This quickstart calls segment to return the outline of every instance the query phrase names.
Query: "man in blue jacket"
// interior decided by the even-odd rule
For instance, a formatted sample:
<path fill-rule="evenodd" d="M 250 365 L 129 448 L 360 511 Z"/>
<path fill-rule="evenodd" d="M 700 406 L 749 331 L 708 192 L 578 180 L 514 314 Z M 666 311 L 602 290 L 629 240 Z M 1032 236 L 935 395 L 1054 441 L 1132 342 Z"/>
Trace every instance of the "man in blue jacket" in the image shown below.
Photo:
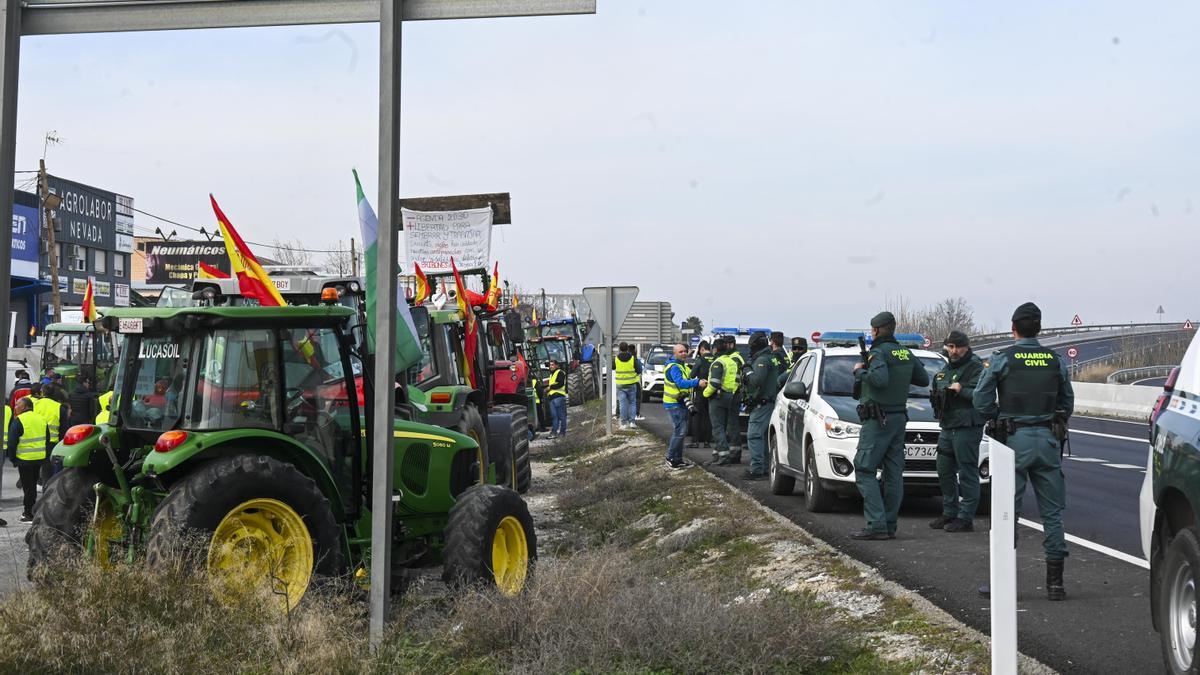
<path fill-rule="evenodd" d="M 683 459 L 683 444 L 688 428 L 688 412 L 686 406 L 686 400 L 697 386 L 704 387 L 708 381 L 690 378 L 690 371 L 685 361 L 687 354 L 687 347 L 681 343 L 675 345 L 672 358 L 667 361 L 664 370 L 664 388 L 663 405 L 671 419 L 673 426 L 672 434 L 668 446 L 666 462 L 669 469 L 684 469 L 693 465 Z"/>

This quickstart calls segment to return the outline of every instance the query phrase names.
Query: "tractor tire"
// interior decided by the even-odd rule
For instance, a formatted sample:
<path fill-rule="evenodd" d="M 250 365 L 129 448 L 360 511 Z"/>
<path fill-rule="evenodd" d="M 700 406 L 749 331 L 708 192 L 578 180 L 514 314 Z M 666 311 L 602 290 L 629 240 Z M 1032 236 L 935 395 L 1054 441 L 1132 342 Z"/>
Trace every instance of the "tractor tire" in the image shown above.
<path fill-rule="evenodd" d="M 590 401 L 598 396 L 598 389 L 596 375 L 593 365 L 590 363 L 582 363 L 579 368 L 582 384 L 584 401 Z"/>
<path fill-rule="evenodd" d="M 286 597 L 289 608 L 296 607 L 313 581 L 332 579 L 342 572 L 340 533 L 328 500 L 314 481 L 293 465 L 265 455 L 240 454 L 206 461 L 176 483 L 154 513 L 147 540 L 147 563 L 154 567 L 171 564 L 176 561 L 198 569 L 207 569 L 214 564 L 241 573 L 241 579 L 231 578 L 233 585 L 253 584 L 256 577 L 247 572 L 258 562 L 253 555 L 262 553 L 262 542 L 291 537 L 296 541 L 309 540 L 311 551 L 297 545 L 291 559 L 300 558 L 292 572 L 278 565 L 262 578 L 291 576 L 286 587 L 273 589 Z M 237 532 L 241 538 L 227 540 L 223 561 L 215 540 L 224 528 Z M 269 536 L 255 537 L 252 531 L 260 520 L 274 531 Z M 240 542 L 251 542 L 248 548 Z"/>
<path fill-rule="evenodd" d="M 585 402 L 583 382 L 579 369 L 569 373 L 567 377 L 568 405 L 573 407 L 580 405 Z"/>
<path fill-rule="evenodd" d="M 37 569 L 58 559 L 81 556 L 87 528 L 95 507 L 95 494 L 93 487 L 99 480 L 98 476 L 87 468 L 66 468 L 47 482 L 35 506 L 33 519 L 25 538 L 29 551 L 27 573 L 29 580 L 34 580 Z"/>
<path fill-rule="evenodd" d="M 513 487 L 521 494 L 527 493 L 531 486 L 532 478 L 530 448 L 530 435 L 531 427 L 528 421 L 528 410 L 522 406 L 512 405 L 513 430 L 514 434 L 513 443 L 514 453 L 515 479 Z"/>
<path fill-rule="evenodd" d="M 489 447 L 490 457 L 495 465 L 495 484 L 515 489 L 516 485 L 515 450 L 516 436 L 514 432 L 516 422 L 512 417 L 513 411 L 506 406 L 498 405 L 489 415 Z"/>
<path fill-rule="evenodd" d="M 458 421 L 451 429 L 472 438 L 480 445 L 482 474 L 486 476 L 486 468 L 490 461 L 487 429 L 478 408 L 472 403 L 468 403 L 463 406 L 462 415 Z M 481 483 L 485 481 L 481 479 Z"/>
<path fill-rule="evenodd" d="M 523 591 L 536 557 L 536 535 L 532 518 L 526 504 L 519 494 L 511 489 L 488 485 L 473 487 L 461 494 L 449 513 L 445 536 L 443 580 L 454 586 L 493 586 L 510 597 Z"/>

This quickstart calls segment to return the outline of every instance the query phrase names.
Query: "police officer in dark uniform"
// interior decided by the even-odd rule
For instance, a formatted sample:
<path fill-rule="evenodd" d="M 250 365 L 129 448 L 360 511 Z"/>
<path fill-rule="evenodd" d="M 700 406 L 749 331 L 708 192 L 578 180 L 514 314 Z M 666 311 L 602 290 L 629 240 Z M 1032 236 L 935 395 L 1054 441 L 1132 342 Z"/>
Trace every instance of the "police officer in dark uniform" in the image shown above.
<path fill-rule="evenodd" d="M 801 337 L 793 337 L 791 340 L 791 349 L 790 360 L 793 364 L 807 352 L 807 342 L 805 338 Z"/>
<path fill-rule="evenodd" d="M 910 350 L 899 345 L 894 336 L 897 321 L 891 312 L 883 311 L 871 319 L 873 342 L 866 363 L 857 363 L 854 368 L 854 380 L 862 384 L 858 408 L 862 424 L 854 463 L 857 486 L 863 497 L 866 527 L 849 535 L 856 540 L 886 540 L 895 538 L 899 509 L 903 494 L 904 444 L 909 386 L 925 387 L 929 384 L 929 377 L 921 363 Z M 882 491 L 876 474 L 881 468 L 883 475 Z"/>
<path fill-rule="evenodd" d="M 970 349 L 968 335 L 955 329 L 943 341 L 950 360 L 935 377 L 931 386 L 931 398 L 941 428 L 937 448 L 937 468 L 943 500 L 942 515 L 930 522 L 930 527 L 952 533 L 973 531 L 973 521 L 980 499 L 979 450 L 983 432 L 983 418 L 974 408 L 972 398 L 983 368 L 983 361 Z"/>
<path fill-rule="evenodd" d="M 757 331 L 750 336 L 751 362 L 750 371 L 746 379 L 745 403 L 750 409 L 747 438 L 751 465 L 742 477 L 747 480 L 760 480 L 766 477 L 766 437 L 779 387 L 779 377 L 784 371 L 784 363 L 772 348 L 765 333 Z"/>
<path fill-rule="evenodd" d="M 689 447 L 696 448 L 702 443 L 709 448 L 713 433 L 707 404 L 700 396 L 692 396 L 689 400 L 689 409 L 692 413 L 690 420 L 692 441 Z M 710 352 L 710 346 L 707 341 L 703 340 L 698 344 L 695 358 L 691 370 L 692 376 L 697 379 L 707 379 L 711 365 L 714 359 Z"/>
<path fill-rule="evenodd" d="M 1012 316 L 1012 327 L 1015 345 L 998 351 L 986 362 L 973 398 L 974 406 L 989 423 L 989 434 L 1013 449 L 1015 456 L 1016 490 L 1016 512 L 1020 512 L 1022 499 L 1027 481 L 1032 483 L 1044 530 L 1043 546 L 1047 565 L 1047 597 L 1056 601 L 1066 599 L 1063 578 L 1064 561 L 1067 554 L 1061 514 L 1065 506 L 1065 484 L 1061 466 L 1062 445 L 1067 433 L 1067 422 L 1073 411 L 1074 396 L 1066 361 L 1054 351 L 1041 345 L 1036 338 L 1041 329 L 1041 311 L 1034 303 L 1028 302 L 1018 307 Z"/>

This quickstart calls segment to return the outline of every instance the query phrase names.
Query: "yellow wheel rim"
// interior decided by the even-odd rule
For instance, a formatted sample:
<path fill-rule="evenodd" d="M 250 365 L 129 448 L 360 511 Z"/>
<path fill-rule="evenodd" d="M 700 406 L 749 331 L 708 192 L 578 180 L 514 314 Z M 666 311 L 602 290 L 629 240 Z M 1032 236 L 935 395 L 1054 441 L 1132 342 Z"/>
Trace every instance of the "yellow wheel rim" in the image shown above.
<path fill-rule="evenodd" d="M 529 552 L 525 531 L 519 520 L 512 516 L 506 516 L 499 524 L 494 535 L 492 549 L 492 569 L 496 585 L 503 594 L 511 596 L 520 592 L 524 587 L 528 570 Z"/>
<path fill-rule="evenodd" d="M 286 503 L 272 499 L 254 499 L 236 506 L 221 521 L 213 533 L 207 559 L 209 575 L 217 582 L 218 594 L 228 601 L 264 590 L 286 599 L 288 608 L 294 608 L 303 596 L 310 582 L 314 565 L 313 546 L 309 532 L 300 515 Z"/>
<path fill-rule="evenodd" d="M 97 500 L 89 535 L 92 540 L 92 552 L 94 560 L 102 569 L 107 570 L 112 569 L 113 563 L 111 558 L 112 550 L 111 541 L 120 539 L 123 535 L 123 529 L 112 508 L 110 502 L 106 499 L 101 498 Z"/>

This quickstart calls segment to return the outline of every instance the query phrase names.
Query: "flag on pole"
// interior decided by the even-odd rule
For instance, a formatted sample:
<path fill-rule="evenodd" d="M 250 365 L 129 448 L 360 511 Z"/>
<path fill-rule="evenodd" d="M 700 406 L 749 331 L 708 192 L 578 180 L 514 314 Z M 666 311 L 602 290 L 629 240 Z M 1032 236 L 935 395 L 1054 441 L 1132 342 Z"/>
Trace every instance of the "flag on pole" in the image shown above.
<path fill-rule="evenodd" d="M 375 213 L 364 194 L 356 171 L 352 171 L 356 188 L 358 213 L 363 240 L 366 282 L 366 309 L 368 326 L 375 321 L 378 294 L 376 289 L 377 249 L 379 223 Z M 416 330 L 408 304 L 400 288 L 400 281 L 397 277 L 397 305 L 394 312 L 396 336 L 395 369 L 401 371 L 420 361 L 421 353 Z M 367 331 L 369 349 L 374 353 L 374 337 L 378 327 Z"/>
<path fill-rule="evenodd" d="M 432 294 L 432 289 L 426 276 L 421 269 L 418 263 L 414 262 L 414 274 L 416 278 L 416 288 L 413 297 L 415 306 L 418 306 L 430 298 Z"/>
<path fill-rule="evenodd" d="M 230 275 L 215 267 L 201 261 L 198 261 L 198 267 L 197 278 L 202 279 L 226 279 L 230 278 Z"/>
<path fill-rule="evenodd" d="M 217 204 L 214 197 L 210 193 L 210 200 L 220 228 L 231 264 L 231 268 L 239 283 L 239 289 L 243 297 L 257 300 L 261 306 L 285 306 L 286 303 L 263 268 Z"/>
<path fill-rule="evenodd" d="M 92 279 L 89 277 L 82 304 L 83 323 L 89 324 L 97 321 L 97 311 L 94 298 L 93 283 Z"/>
<path fill-rule="evenodd" d="M 500 291 L 498 275 L 498 260 L 495 264 L 488 290 L 485 296 L 485 306 L 488 312 L 494 312 L 499 308 L 500 298 Z"/>
<path fill-rule="evenodd" d="M 464 356 L 466 376 L 472 388 L 476 387 L 475 369 L 477 345 L 477 336 L 475 315 L 464 283 L 457 269 L 453 256 L 451 256 L 451 264 L 456 290 L 456 297 L 460 314 L 464 322 Z"/>

